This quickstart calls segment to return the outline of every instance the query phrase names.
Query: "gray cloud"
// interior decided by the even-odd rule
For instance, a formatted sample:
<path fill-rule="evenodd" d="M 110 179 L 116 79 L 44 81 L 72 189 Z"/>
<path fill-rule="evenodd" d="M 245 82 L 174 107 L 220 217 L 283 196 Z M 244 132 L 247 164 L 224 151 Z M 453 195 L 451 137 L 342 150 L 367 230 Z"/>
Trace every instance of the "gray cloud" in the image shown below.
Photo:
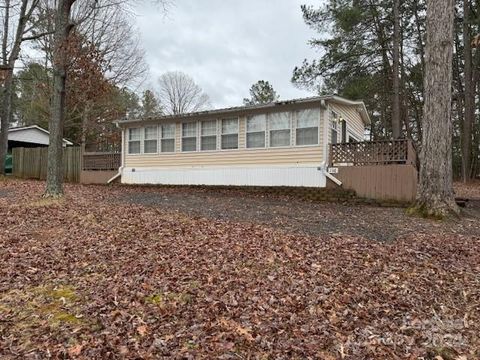
<path fill-rule="evenodd" d="M 240 105 L 243 98 L 248 96 L 248 90 L 253 83 L 261 79 L 270 81 L 283 100 L 312 95 L 307 92 L 296 89 L 290 82 L 293 68 L 301 63 L 304 58 L 313 58 L 318 55 L 306 43 L 315 35 L 303 22 L 300 6 L 306 0 L 245 0 L 241 1 L 229 0 L 176 0 L 166 16 L 154 5 L 144 3 L 136 9 L 136 19 L 146 53 L 146 59 L 150 67 L 150 86 L 155 87 L 155 79 L 164 72 L 179 70 L 191 75 L 210 97 L 213 107 L 222 107 Z"/>

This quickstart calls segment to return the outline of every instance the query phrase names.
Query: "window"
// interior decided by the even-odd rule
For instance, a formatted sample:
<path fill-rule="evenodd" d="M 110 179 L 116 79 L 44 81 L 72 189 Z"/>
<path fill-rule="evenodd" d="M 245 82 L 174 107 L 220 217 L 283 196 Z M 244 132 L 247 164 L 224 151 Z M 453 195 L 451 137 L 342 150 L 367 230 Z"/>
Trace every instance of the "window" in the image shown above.
<path fill-rule="evenodd" d="M 223 119 L 222 122 L 221 149 L 238 149 L 238 119 L 236 118 L 234 119 Z"/>
<path fill-rule="evenodd" d="M 175 150 L 175 124 L 171 123 L 173 124 L 165 124 L 161 126 L 161 152 L 174 152 Z"/>
<path fill-rule="evenodd" d="M 354 137 L 350 135 L 348 135 L 348 142 L 351 143 L 355 143 L 359 141 Z"/>
<path fill-rule="evenodd" d="M 331 139 L 331 144 L 337 144 L 338 140 L 338 124 L 336 120 L 332 120 L 330 121 Z"/>
<path fill-rule="evenodd" d="M 144 153 L 148 154 L 149 153 L 157 153 L 157 143 L 158 127 L 156 126 L 149 126 L 144 128 Z"/>
<path fill-rule="evenodd" d="M 208 121 L 201 121 L 201 150 L 216 150 L 217 142 L 217 127 L 216 120 L 212 120 Z"/>
<path fill-rule="evenodd" d="M 196 122 L 190 122 L 188 123 L 182 123 L 182 151 L 196 151 L 197 135 L 197 126 Z"/>
<path fill-rule="evenodd" d="M 301 110 L 297 114 L 296 139 L 296 145 L 318 145 L 318 136 L 319 122 L 320 114 L 318 109 Z"/>
<path fill-rule="evenodd" d="M 266 115 L 258 115 L 252 116 L 247 118 L 246 141 L 246 148 L 261 148 L 265 147 L 265 135 L 266 119 Z"/>
<path fill-rule="evenodd" d="M 128 153 L 131 154 L 139 154 L 141 151 L 141 128 L 130 128 L 128 132 Z"/>
<path fill-rule="evenodd" d="M 270 147 L 289 146 L 290 144 L 290 120 L 289 113 L 285 112 L 281 113 L 269 114 L 269 120 L 270 142 Z"/>

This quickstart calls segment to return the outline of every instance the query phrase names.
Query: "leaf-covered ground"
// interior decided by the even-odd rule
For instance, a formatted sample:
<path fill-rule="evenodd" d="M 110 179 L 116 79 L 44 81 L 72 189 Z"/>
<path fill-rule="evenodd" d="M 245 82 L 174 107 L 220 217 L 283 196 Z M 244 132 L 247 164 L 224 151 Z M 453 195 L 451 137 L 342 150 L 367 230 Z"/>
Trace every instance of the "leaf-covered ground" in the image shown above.
<path fill-rule="evenodd" d="M 307 203 L 293 199 L 206 190 L 68 185 L 66 198 L 61 201 L 41 200 L 44 183 L 24 181 L 0 181 L 0 358 L 150 359 L 155 358 L 286 359 L 296 358 L 343 359 L 480 359 L 480 247 L 478 210 L 469 209 L 465 218 L 456 222 L 442 223 L 405 217 L 401 209 Z M 391 229 L 395 236 L 383 237 Z"/>

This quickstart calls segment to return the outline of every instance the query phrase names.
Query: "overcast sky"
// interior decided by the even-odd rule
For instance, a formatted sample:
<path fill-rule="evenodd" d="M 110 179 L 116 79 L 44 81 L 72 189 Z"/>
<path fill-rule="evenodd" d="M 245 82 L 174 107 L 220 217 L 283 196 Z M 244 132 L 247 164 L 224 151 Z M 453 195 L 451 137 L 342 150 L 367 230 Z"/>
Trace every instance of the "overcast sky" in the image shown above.
<path fill-rule="evenodd" d="M 210 97 L 212 106 L 216 108 L 241 105 L 243 98 L 249 96 L 249 87 L 260 79 L 269 81 L 282 99 L 310 96 L 309 92 L 296 89 L 290 82 L 293 68 L 301 64 L 304 58 L 311 59 L 319 55 L 306 43 L 316 34 L 304 24 L 300 8 L 301 4 L 313 2 L 305 0 L 174 0 L 174 5 L 170 7 L 167 16 L 156 6 L 143 4 L 136 9 L 136 17 L 151 74 L 149 86 L 155 87 L 155 79 L 164 72 L 177 70 L 189 74 Z"/>

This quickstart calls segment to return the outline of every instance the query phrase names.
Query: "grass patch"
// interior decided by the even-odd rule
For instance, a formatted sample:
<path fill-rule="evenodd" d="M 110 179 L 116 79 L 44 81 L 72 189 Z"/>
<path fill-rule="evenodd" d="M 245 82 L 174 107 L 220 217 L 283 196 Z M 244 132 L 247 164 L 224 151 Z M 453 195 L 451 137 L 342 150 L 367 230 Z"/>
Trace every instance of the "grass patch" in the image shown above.
<path fill-rule="evenodd" d="M 34 201 L 30 202 L 25 205 L 25 207 L 30 208 L 39 208 L 57 206 L 63 205 L 64 201 L 64 198 L 41 198 Z"/>
<path fill-rule="evenodd" d="M 70 313 L 63 311 L 58 311 L 60 312 L 56 312 L 53 316 L 53 321 L 59 323 L 63 323 L 75 325 L 78 325 L 83 323 L 82 319 Z"/>
<path fill-rule="evenodd" d="M 407 207 L 406 214 L 410 216 L 419 217 L 432 220 L 439 221 L 445 220 L 445 216 L 441 213 L 430 210 L 423 206 L 412 206 L 408 208 Z"/>
<path fill-rule="evenodd" d="M 162 293 L 156 293 L 146 297 L 145 300 L 146 303 L 152 304 L 163 308 L 171 306 L 175 307 L 178 305 L 186 305 L 192 301 L 192 297 L 190 294 L 184 293 L 164 292 L 166 293 L 160 292 Z"/>
<path fill-rule="evenodd" d="M 72 287 L 66 286 L 65 287 L 55 288 L 50 290 L 50 289 L 45 290 L 45 295 L 54 300 L 68 300 L 72 302 L 76 301 L 78 298 Z"/>
<path fill-rule="evenodd" d="M 80 298 L 76 293 L 73 287 L 69 286 L 51 287 L 53 286 L 41 286 L 37 287 L 24 289 L 15 289 L 6 293 L 0 294 L 0 311 L 10 313 L 13 317 L 13 324 L 12 331 L 23 334 L 28 337 L 33 336 L 34 330 L 46 324 L 52 329 L 58 329 L 64 326 L 79 326 L 88 325 L 88 322 L 80 315 L 79 302 Z"/>
<path fill-rule="evenodd" d="M 6 182 L 11 180 L 11 176 L 1 175 L 0 176 L 0 182 Z"/>

